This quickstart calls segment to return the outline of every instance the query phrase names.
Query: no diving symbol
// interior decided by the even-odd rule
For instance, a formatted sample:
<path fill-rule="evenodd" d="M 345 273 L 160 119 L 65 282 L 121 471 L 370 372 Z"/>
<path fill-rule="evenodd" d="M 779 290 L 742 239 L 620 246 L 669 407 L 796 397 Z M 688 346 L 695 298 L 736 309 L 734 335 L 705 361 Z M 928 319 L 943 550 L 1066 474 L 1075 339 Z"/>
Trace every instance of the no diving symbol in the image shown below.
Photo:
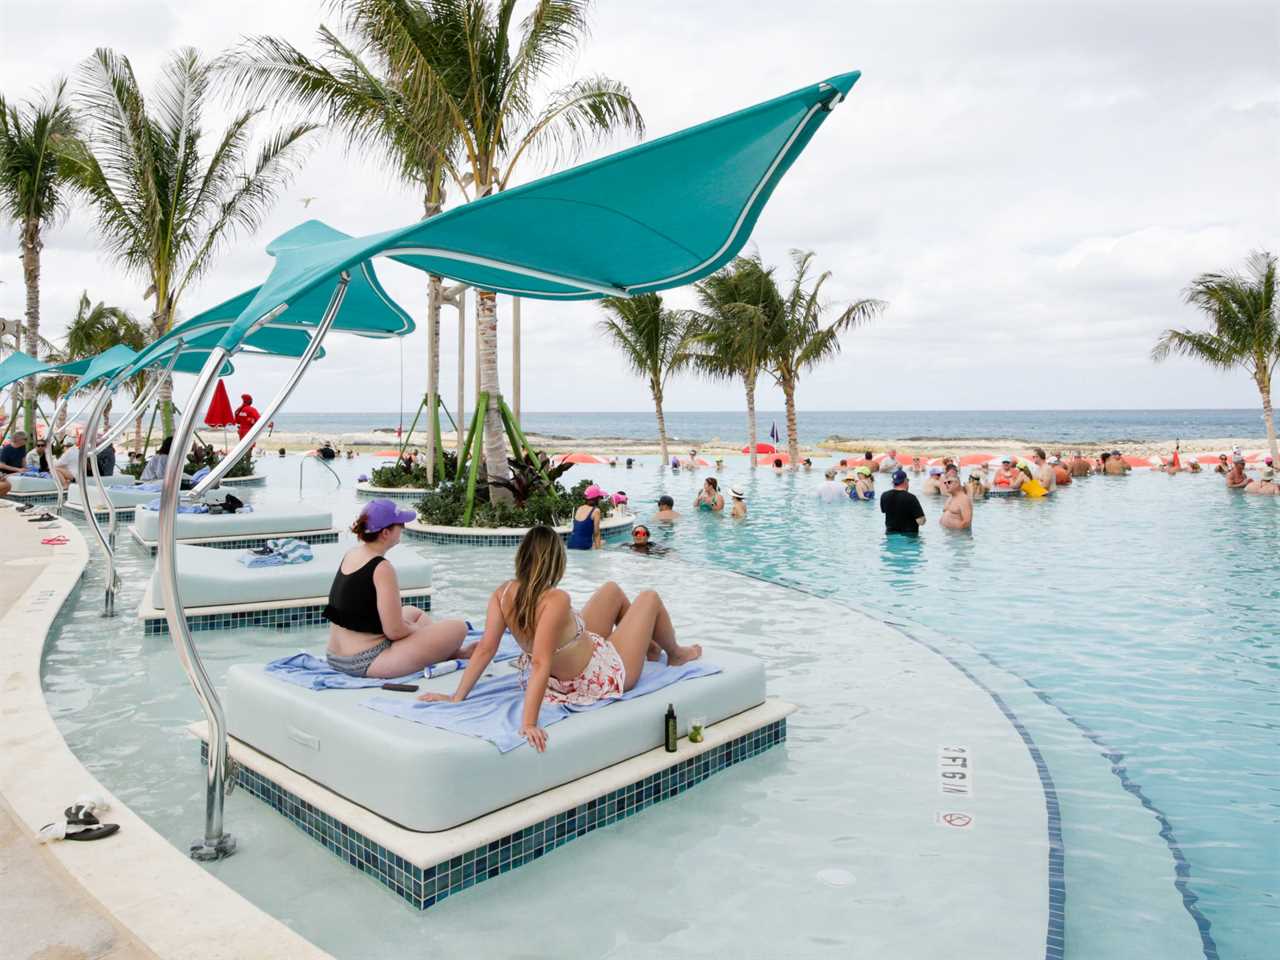
<path fill-rule="evenodd" d="M 962 829 L 971 827 L 973 820 L 972 816 L 966 813 L 960 812 L 939 813 L 938 821 L 941 825 Z"/>

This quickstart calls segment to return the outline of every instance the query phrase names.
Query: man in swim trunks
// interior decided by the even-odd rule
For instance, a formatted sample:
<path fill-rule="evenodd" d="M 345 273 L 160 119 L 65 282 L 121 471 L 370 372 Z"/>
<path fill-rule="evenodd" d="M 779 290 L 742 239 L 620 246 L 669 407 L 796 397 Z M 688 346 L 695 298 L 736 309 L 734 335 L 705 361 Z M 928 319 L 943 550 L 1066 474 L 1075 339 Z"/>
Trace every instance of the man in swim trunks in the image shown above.
<path fill-rule="evenodd" d="M 1075 478 L 1088 476 L 1093 472 L 1089 462 L 1080 451 L 1076 451 L 1070 461 L 1069 468 L 1070 475 Z"/>
<path fill-rule="evenodd" d="M 1048 463 L 1045 451 L 1038 447 L 1033 449 L 1033 464 L 1032 475 L 1044 487 L 1047 492 L 1052 492 L 1056 486 L 1056 476 L 1052 468 Z"/>
<path fill-rule="evenodd" d="M 1107 476 L 1125 476 L 1131 469 L 1128 464 L 1124 461 L 1118 451 L 1112 451 L 1102 453 L 1103 463 L 1102 473 Z"/>
<path fill-rule="evenodd" d="M 1231 468 L 1226 476 L 1226 484 L 1229 489 L 1244 489 L 1250 482 L 1245 472 L 1245 465 L 1243 455 L 1237 452 L 1233 457 Z"/>
<path fill-rule="evenodd" d="M 972 528 L 972 502 L 960 481 L 958 472 L 945 474 L 943 482 L 943 490 L 948 496 L 939 522 L 944 528 L 959 530 Z"/>
<path fill-rule="evenodd" d="M 943 492 L 941 483 L 942 471 L 940 467 L 935 466 L 929 468 L 921 489 L 922 494 L 927 495 L 939 495 Z"/>
<path fill-rule="evenodd" d="M 679 519 L 680 514 L 674 510 L 674 501 L 672 497 L 668 495 L 661 495 L 658 500 L 658 510 L 654 515 L 654 520 L 671 521 Z"/>

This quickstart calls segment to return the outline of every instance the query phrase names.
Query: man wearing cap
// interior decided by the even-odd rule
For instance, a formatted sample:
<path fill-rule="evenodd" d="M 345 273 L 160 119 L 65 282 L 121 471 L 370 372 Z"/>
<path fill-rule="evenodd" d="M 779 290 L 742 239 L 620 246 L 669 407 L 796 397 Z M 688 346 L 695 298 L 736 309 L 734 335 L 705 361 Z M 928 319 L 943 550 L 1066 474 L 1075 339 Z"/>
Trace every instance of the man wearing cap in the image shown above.
<path fill-rule="evenodd" d="M 844 488 L 837 478 L 837 468 L 831 467 L 825 473 L 825 480 L 817 487 L 817 496 L 823 502 L 829 503 L 838 501 L 845 496 Z"/>
<path fill-rule="evenodd" d="M 943 492 L 941 483 L 943 470 L 940 466 L 933 466 L 928 468 L 925 478 L 922 484 L 921 492 L 926 495 L 939 495 Z"/>
<path fill-rule="evenodd" d="M 1233 454 L 1231 467 L 1226 476 L 1226 486 L 1230 489 L 1244 489 L 1250 482 L 1245 472 L 1245 464 L 1243 454 L 1238 451 Z"/>
<path fill-rule="evenodd" d="M 885 529 L 888 534 L 899 533 L 916 536 L 920 527 L 927 521 L 919 499 L 908 491 L 909 482 L 907 473 L 900 468 L 891 477 L 893 488 L 880 496 L 880 506 L 885 518 Z"/>
<path fill-rule="evenodd" d="M 1271 463 L 1271 458 L 1268 458 L 1267 464 L 1262 471 L 1259 480 L 1250 481 L 1244 489 L 1244 493 L 1271 496 L 1280 495 L 1280 488 L 1275 481 L 1275 473 Z"/>
<path fill-rule="evenodd" d="M 1000 465 L 994 476 L 993 487 L 1003 490 L 1013 489 L 1016 482 L 1020 486 L 1019 472 L 1013 466 L 1012 456 L 1005 456 L 1001 458 Z"/>
<path fill-rule="evenodd" d="M 663 495 L 658 498 L 658 510 L 654 515 L 654 520 L 669 521 L 679 520 L 680 514 L 674 510 L 674 499 L 668 495 Z"/>
<path fill-rule="evenodd" d="M 260 418 L 260 414 L 253 406 L 253 401 L 250 394 L 244 392 L 241 405 L 235 410 L 233 415 L 237 428 L 238 437 L 242 439 L 247 435 Z M 248 453 L 252 456 L 253 449 L 252 445 Z"/>
<path fill-rule="evenodd" d="M 27 450 L 27 434 L 22 430 L 16 430 L 12 436 L 10 443 L 0 447 L 0 475 L 22 473 L 26 468 Z"/>
<path fill-rule="evenodd" d="M 1074 478 L 1089 476 L 1093 472 L 1089 462 L 1083 455 L 1081 451 L 1076 451 L 1070 461 L 1069 468 L 1070 476 Z"/>

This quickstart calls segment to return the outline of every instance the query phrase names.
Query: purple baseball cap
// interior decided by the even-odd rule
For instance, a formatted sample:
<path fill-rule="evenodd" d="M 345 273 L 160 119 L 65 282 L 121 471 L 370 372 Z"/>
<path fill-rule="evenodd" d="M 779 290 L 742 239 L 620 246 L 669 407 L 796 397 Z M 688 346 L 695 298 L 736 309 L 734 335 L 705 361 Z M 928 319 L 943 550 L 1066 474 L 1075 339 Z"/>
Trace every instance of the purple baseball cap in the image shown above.
<path fill-rule="evenodd" d="M 387 499 L 375 499 L 364 508 L 361 515 L 365 520 L 365 528 L 373 534 L 393 525 L 402 525 L 417 519 L 417 514 L 410 510 L 400 510 L 395 503 Z"/>

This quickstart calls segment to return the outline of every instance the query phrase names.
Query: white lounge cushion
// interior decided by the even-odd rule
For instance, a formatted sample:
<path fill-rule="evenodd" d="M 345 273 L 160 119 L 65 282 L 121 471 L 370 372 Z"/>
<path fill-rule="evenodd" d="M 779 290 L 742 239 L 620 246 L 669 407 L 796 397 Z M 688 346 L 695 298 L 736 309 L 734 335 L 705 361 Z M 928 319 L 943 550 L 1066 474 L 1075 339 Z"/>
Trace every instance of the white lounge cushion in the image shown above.
<path fill-rule="evenodd" d="M 33 493 L 56 492 L 55 482 L 50 478 L 15 475 L 8 477 L 15 493 Z M 134 478 L 126 474 L 115 474 L 102 477 L 104 486 L 115 487 L 124 487 L 131 486 L 135 483 Z"/>
<path fill-rule="evenodd" d="M 542 754 L 523 746 L 504 754 L 487 741 L 399 719 L 359 706 L 361 701 L 383 692 L 373 689 L 311 691 L 268 675 L 261 664 L 232 665 L 227 677 L 227 714 L 230 734 L 338 794 L 408 829 L 431 832 L 449 829 L 490 812 L 617 763 L 662 745 L 666 704 L 674 704 L 683 734 L 691 717 L 700 716 L 710 725 L 765 701 L 764 664 L 748 656 L 716 650 L 705 655 L 723 671 L 715 675 L 681 681 L 652 694 L 571 716 L 549 728 L 549 748 Z M 458 674 L 421 681 L 422 689 L 450 692 L 457 687 Z M 501 676 L 513 668 L 506 663 L 490 666 L 489 674 Z"/>
<path fill-rule="evenodd" d="M 180 540 L 192 539 L 245 537 L 274 534 L 285 536 L 305 531 L 326 530 L 332 528 L 332 513 L 328 511 L 264 508 L 255 508 L 253 512 L 228 514 L 178 514 L 175 533 Z M 142 509 L 136 512 L 134 524 L 139 536 L 149 544 L 158 538 L 158 511 Z"/>
<path fill-rule="evenodd" d="M 176 553 L 179 587 L 184 607 L 239 605 L 328 597 L 333 578 L 344 555 L 351 547 L 340 543 L 313 545 L 314 558 L 310 562 L 269 567 L 247 568 L 239 559 L 244 551 L 220 549 L 179 543 Z M 387 556 L 395 567 L 401 590 L 423 589 L 431 586 L 431 564 L 412 549 L 401 546 Z M 157 571 L 152 577 L 151 596 L 157 602 L 163 595 Z"/>
<path fill-rule="evenodd" d="M 159 498 L 161 492 L 140 490 L 131 485 L 107 486 L 106 493 L 114 507 L 135 507 Z M 89 479 L 90 501 L 97 509 L 106 509 L 100 492 L 96 488 L 94 481 Z M 77 485 L 71 487 L 68 496 L 68 502 L 83 507 L 84 499 Z"/>

